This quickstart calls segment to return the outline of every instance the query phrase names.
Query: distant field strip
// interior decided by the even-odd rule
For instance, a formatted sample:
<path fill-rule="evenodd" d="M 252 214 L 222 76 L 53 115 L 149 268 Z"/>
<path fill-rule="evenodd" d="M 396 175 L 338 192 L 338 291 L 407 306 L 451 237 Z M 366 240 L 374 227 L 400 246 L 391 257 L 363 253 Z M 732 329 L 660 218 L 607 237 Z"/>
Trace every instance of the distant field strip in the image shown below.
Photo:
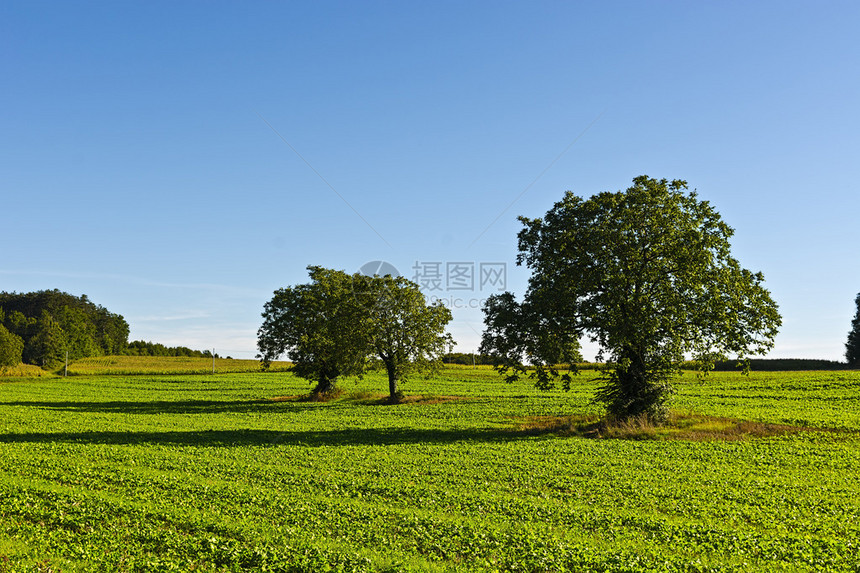
<path fill-rule="evenodd" d="M 181 357 L 116 356 L 80 359 L 69 365 L 68 375 L 118 375 L 167 374 L 205 374 L 213 372 L 213 358 Z M 261 363 L 257 360 L 229 359 L 215 358 L 214 363 L 214 373 L 261 372 Z M 287 362 L 272 362 L 269 371 L 285 371 L 292 365 Z"/>

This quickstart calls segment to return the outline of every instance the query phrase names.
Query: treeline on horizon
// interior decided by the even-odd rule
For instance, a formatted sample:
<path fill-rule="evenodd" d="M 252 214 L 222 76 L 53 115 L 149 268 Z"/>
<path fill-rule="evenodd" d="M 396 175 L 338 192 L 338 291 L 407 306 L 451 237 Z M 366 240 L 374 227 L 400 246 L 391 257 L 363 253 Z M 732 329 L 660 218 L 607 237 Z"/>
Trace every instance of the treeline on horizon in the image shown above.
<path fill-rule="evenodd" d="M 822 359 L 775 358 L 771 359 L 750 359 L 750 367 L 752 371 L 801 371 L 824 370 L 840 370 L 851 369 L 850 365 L 844 362 Z M 714 366 L 714 371 L 729 371 L 740 370 L 737 361 L 724 361 L 716 362 Z"/>
<path fill-rule="evenodd" d="M 55 289 L 26 293 L 0 292 L 0 366 L 13 366 L 22 362 L 48 369 L 56 367 L 66 362 L 88 357 L 112 355 L 210 357 L 212 352 L 195 350 L 185 347 L 168 347 L 157 343 L 142 341 L 128 341 L 129 326 L 124 317 L 90 301 L 86 295 L 76 296 Z"/>
<path fill-rule="evenodd" d="M 773 358 L 762 358 L 760 359 L 750 359 L 750 366 L 752 371 L 768 372 L 776 371 L 846 370 L 851 368 L 848 363 L 823 359 Z M 474 353 L 447 353 L 441 359 L 444 364 L 469 365 L 494 365 L 493 360 L 491 356 Z M 742 369 L 737 360 L 715 361 L 713 371 L 738 371 Z M 604 364 L 593 362 L 577 363 L 577 368 L 581 370 L 592 370 L 599 369 Z M 682 364 L 682 368 L 686 370 L 697 370 L 701 367 L 698 363 L 691 361 Z M 570 365 L 558 364 L 558 368 L 565 369 Z"/>
<path fill-rule="evenodd" d="M 133 356 L 185 357 L 200 357 L 209 358 L 213 357 L 211 350 L 195 350 L 184 346 L 168 347 L 162 344 L 138 340 L 127 343 L 128 347 L 123 354 Z M 216 352 L 214 358 L 221 358 Z"/>
<path fill-rule="evenodd" d="M 446 364 L 469 365 L 493 365 L 494 363 L 491 356 L 473 353 L 456 353 L 452 352 L 443 355 L 441 359 L 442 363 Z"/>

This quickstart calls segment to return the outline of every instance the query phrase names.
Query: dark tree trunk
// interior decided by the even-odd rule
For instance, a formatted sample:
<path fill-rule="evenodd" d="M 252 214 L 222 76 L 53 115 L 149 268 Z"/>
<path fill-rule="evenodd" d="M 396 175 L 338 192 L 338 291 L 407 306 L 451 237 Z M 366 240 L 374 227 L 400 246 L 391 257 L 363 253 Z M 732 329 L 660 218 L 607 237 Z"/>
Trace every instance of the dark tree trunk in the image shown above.
<path fill-rule="evenodd" d="M 396 378 L 393 372 L 389 372 L 389 389 L 391 400 L 394 401 L 396 397 L 398 391 L 397 382 Z"/>
<path fill-rule="evenodd" d="M 597 398 L 606 403 L 608 413 L 618 419 L 627 419 L 644 416 L 653 422 L 662 423 L 668 416 L 668 408 L 666 403 L 671 393 L 671 387 L 666 374 L 648 366 L 644 358 L 644 352 L 631 347 L 625 347 L 618 358 L 619 364 L 599 393 Z"/>
<path fill-rule="evenodd" d="M 329 394 L 333 392 L 335 388 L 335 385 L 333 380 L 326 378 L 320 378 L 316 386 L 313 391 L 314 394 Z"/>
<path fill-rule="evenodd" d="M 393 404 L 399 400 L 398 393 L 398 387 L 396 373 L 396 367 L 393 361 L 385 361 L 385 364 L 388 376 L 389 388 L 389 399 Z"/>

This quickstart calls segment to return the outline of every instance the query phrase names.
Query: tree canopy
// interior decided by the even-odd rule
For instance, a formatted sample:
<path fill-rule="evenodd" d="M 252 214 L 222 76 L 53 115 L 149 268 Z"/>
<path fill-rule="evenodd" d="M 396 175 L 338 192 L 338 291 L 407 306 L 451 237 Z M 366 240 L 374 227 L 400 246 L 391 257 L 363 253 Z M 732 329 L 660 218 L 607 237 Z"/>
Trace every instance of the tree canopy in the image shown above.
<path fill-rule="evenodd" d="M 274 359 L 286 352 L 293 365 L 292 371 L 296 375 L 316 382 L 315 393 L 328 393 L 334 390 L 337 378 L 346 375 L 359 375 L 366 369 L 368 357 L 367 342 L 363 336 L 365 317 L 354 302 L 352 277 L 344 272 L 311 265 L 308 269 L 311 282 L 276 290 L 272 299 L 264 305 L 263 323 L 258 332 L 259 357 L 265 368 Z"/>
<path fill-rule="evenodd" d="M 297 375 L 316 382 L 315 393 L 332 392 L 338 377 L 363 374 L 378 359 L 388 372 L 390 396 L 396 398 L 399 383 L 412 372 L 432 367 L 452 342 L 444 330 L 451 317 L 450 311 L 440 303 L 428 305 L 418 286 L 401 277 L 371 277 L 312 266 L 308 268 L 311 282 L 277 290 L 271 300 L 264 305 L 263 323 L 258 332 L 259 357 L 265 366 L 285 352 L 294 364 L 293 372 Z"/>
<path fill-rule="evenodd" d="M 582 361 L 579 339 L 580 329 L 565 319 L 565 315 L 552 307 L 557 301 L 547 296 L 540 305 L 528 298 L 519 304 L 512 293 L 505 292 L 488 297 L 483 308 L 485 315 L 485 328 L 480 349 L 481 353 L 490 355 L 496 368 L 511 382 L 516 380 L 527 370 L 522 366 L 527 365 L 533 367 L 527 372 L 536 378 L 536 387 L 547 390 L 553 387 L 556 379 L 560 377 L 565 388 L 569 388 L 571 379 L 569 373 L 560 374 L 557 365 L 572 365 Z"/>
<path fill-rule="evenodd" d="M 781 321 L 776 305 L 763 285 L 764 275 L 743 269 L 731 253 L 729 239 L 734 233 L 708 201 L 700 201 L 695 192 L 686 193 L 687 182 L 659 180 L 640 175 L 625 192 L 604 192 L 585 199 L 570 192 L 540 219 L 519 218 L 524 228 L 518 233 L 518 264 L 526 264 L 532 272 L 523 302 L 519 304 L 509 292 L 489 297 L 484 309 L 486 327 L 480 351 L 496 356 L 501 368 L 515 368 L 524 359 L 537 363 L 536 374 L 539 387 L 551 387 L 558 376 L 549 365 L 572 356 L 578 339 L 585 336 L 600 346 L 600 360 L 607 359 L 607 369 L 596 399 L 606 405 L 609 414 L 623 418 L 640 415 L 662 420 L 672 390 L 670 379 L 688 353 L 707 367 L 715 360 L 730 355 L 740 360 L 769 351 Z"/>
<path fill-rule="evenodd" d="M 14 366 L 22 362 L 22 356 L 24 344 L 22 339 L 18 336 L 12 333 L 3 325 L 4 315 L 2 308 L 0 308 L 0 367 L 7 366 Z"/>
<path fill-rule="evenodd" d="M 860 293 L 855 299 L 857 310 L 851 324 L 852 325 L 846 344 L 846 358 L 849 365 L 853 367 L 860 367 Z"/>
<path fill-rule="evenodd" d="M 452 318 L 450 310 L 438 301 L 428 306 L 426 300 L 418 285 L 402 277 L 353 275 L 353 286 L 360 313 L 364 314 L 366 330 L 363 334 L 367 339 L 371 350 L 384 366 L 388 376 L 390 401 L 398 400 L 399 382 L 406 380 L 412 372 L 431 370 L 440 365 L 442 357 L 453 345 L 453 340 L 444 330 Z"/>

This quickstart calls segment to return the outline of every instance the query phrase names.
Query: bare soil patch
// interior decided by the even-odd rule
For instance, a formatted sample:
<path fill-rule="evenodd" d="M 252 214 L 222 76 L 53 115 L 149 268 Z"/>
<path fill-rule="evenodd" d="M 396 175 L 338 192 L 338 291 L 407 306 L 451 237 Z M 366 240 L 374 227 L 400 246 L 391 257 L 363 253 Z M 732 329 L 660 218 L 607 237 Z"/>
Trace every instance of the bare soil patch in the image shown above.
<path fill-rule="evenodd" d="M 605 419 L 594 416 L 541 416 L 522 418 L 513 420 L 512 428 L 514 432 L 530 435 L 551 434 L 582 437 L 596 439 L 660 440 L 713 441 L 731 441 L 764 438 L 814 430 L 813 428 L 735 419 L 697 414 L 673 413 L 665 424 L 654 424 L 646 418 L 636 418 L 622 421 Z"/>

